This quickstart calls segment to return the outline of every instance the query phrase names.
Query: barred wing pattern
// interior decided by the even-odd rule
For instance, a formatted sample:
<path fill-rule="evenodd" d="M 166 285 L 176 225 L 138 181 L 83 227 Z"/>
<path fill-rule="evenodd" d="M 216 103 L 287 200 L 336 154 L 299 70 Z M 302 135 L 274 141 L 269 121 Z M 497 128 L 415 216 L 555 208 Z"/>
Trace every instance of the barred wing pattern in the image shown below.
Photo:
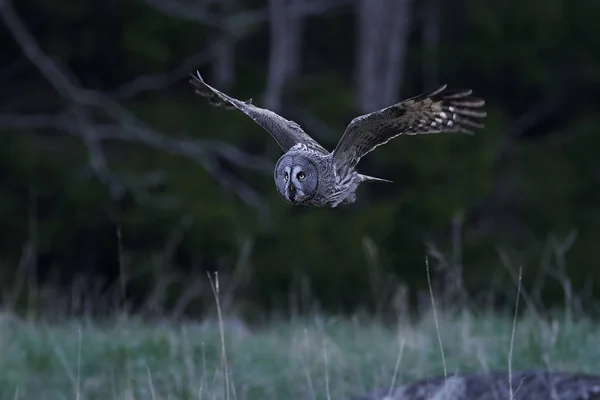
<path fill-rule="evenodd" d="M 477 110 L 485 104 L 484 100 L 471 96 L 472 90 L 446 90 L 446 84 L 436 90 L 410 98 L 380 110 L 354 118 L 347 127 L 333 153 L 337 165 L 352 168 L 356 166 L 362 157 L 379 146 L 400 135 L 411 135 L 450 132 L 459 132 L 473 134 L 472 129 L 484 127 L 476 120 L 486 117 L 486 111 Z"/>
<path fill-rule="evenodd" d="M 252 104 L 252 99 L 241 101 L 225 94 L 207 84 L 203 79 L 199 72 L 195 74 L 191 74 L 190 82 L 195 88 L 196 93 L 204 97 L 207 97 L 212 105 L 229 109 L 237 109 L 243 112 L 272 136 L 285 153 L 295 145 L 301 143 L 312 149 L 325 154 L 330 154 L 322 146 L 302 130 L 302 129 L 297 123 L 290 121 L 275 113 L 269 110 L 257 107 Z"/>

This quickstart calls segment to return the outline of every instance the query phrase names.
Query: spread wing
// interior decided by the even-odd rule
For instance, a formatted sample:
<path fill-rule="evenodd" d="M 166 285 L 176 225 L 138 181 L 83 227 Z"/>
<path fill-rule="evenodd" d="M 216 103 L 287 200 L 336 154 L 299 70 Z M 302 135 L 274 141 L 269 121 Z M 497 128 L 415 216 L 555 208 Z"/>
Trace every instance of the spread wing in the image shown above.
<path fill-rule="evenodd" d="M 352 168 L 356 166 L 362 157 L 379 146 L 400 135 L 411 135 L 450 132 L 459 132 L 473 134 L 472 129 L 484 127 L 476 120 L 486 117 L 486 112 L 478 109 L 486 103 L 480 99 L 471 96 L 472 90 L 447 90 L 445 85 L 432 92 L 426 93 L 407 99 L 378 111 L 360 116 L 351 121 L 333 152 L 334 159 L 338 165 L 346 165 Z"/>
<path fill-rule="evenodd" d="M 287 152 L 290 148 L 299 143 L 304 144 L 327 155 L 329 152 L 320 145 L 316 141 L 303 131 L 301 127 L 296 123 L 288 120 L 269 110 L 257 107 L 252 104 L 252 99 L 245 101 L 241 101 L 231 97 L 210 86 L 204 81 L 199 72 L 195 75 L 191 74 L 190 82 L 195 88 L 196 93 L 204 97 L 207 97 L 212 105 L 229 109 L 236 109 L 240 110 L 269 133 L 277 142 L 284 152 Z"/>

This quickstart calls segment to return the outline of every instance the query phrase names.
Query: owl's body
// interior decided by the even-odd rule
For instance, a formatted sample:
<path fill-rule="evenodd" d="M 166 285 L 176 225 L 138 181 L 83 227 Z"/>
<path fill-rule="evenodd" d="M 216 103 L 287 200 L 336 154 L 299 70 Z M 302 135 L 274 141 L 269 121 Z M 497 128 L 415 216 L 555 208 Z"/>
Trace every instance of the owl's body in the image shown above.
<path fill-rule="evenodd" d="M 303 144 L 298 144 L 293 147 L 279 159 L 275 169 L 274 178 L 279 193 L 284 200 L 292 204 L 299 204 L 318 207 L 336 207 L 341 204 L 353 203 L 356 199 L 355 191 L 362 182 L 370 178 L 376 180 L 378 178 L 373 178 L 360 174 L 353 169 L 340 167 L 336 164 L 332 153 L 324 154 Z M 315 190 L 303 190 L 306 185 L 296 182 L 297 178 L 293 172 L 293 168 L 289 168 L 287 181 L 285 177 L 285 168 L 286 164 L 310 166 L 303 167 L 303 171 L 309 169 L 314 165 L 316 173 L 313 175 L 317 177 Z M 296 190 L 290 193 L 290 185 L 285 184 L 289 179 Z"/>
<path fill-rule="evenodd" d="M 377 147 L 402 134 L 409 135 L 450 132 L 472 133 L 471 129 L 484 126 L 475 120 L 486 116 L 485 112 L 476 109 L 484 105 L 484 101 L 470 96 L 472 91 L 447 91 L 445 85 L 435 91 L 408 99 L 380 110 L 356 118 L 351 121 L 334 150 L 329 152 L 303 131 L 299 125 L 271 111 L 252 105 L 252 100 L 242 101 L 231 97 L 206 84 L 198 72 L 190 81 L 196 89 L 196 93 L 208 98 L 213 105 L 241 111 L 270 133 L 284 152 L 275 165 L 274 178 L 278 193 L 289 204 L 334 208 L 341 204 L 353 203 L 356 199 L 356 190 L 362 182 L 392 182 L 388 180 L 360 174 L 355 168 L 362 157 Z"/>

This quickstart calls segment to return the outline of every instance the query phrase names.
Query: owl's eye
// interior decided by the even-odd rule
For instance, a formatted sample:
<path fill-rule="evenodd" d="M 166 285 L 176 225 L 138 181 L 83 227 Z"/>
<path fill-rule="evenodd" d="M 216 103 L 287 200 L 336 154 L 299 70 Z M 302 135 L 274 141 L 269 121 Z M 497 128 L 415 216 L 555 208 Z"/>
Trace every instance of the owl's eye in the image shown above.
<path fill-rule="evenodd" d="M 305 179 L 305 173 L 303 172 L 299 172 L 297 175 L 297 179 L 301 181 Z"/>
<path fill-rule="evenodd" d="M 289 176 L 287 172 L 285 172 L 284 175 L 284 179 L 286 182 L 289 178 Z"/>

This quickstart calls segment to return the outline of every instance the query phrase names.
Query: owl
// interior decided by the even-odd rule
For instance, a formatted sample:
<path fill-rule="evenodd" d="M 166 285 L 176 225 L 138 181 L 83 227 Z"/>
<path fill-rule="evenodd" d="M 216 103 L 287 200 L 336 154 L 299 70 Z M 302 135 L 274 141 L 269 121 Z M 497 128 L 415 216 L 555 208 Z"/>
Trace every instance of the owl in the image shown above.
<path fill-rule="evenodd" d="M 393 182 L 388 180 L 359 173 L 356 168 L 361 158 L 381 145 L 400 135 L 411 135 L 450 132 L 473 134 L 473 129 L 484 127 L 481 121 L 487 114 L 481 108 L 485 101 L 472 96 L 472 90 L 450 90 L 444 85 L 433 91 L 404 100 L 380 110 L 356 117 L 349 124 L 333 151 L 329 152 L 310 136 L 296 123 L 286 119 L 272 111 L 255 106 L 251 99 L 244 101 L 231 97 L 207 84 L 197 71 L 190 79 L 196 93 L 207 98 L 212 105 L 241 111 L 270 134 L 284 152 L 275 165 L 274 174 L 275 185 L 280 196 L 289 204 L 331 208 L 355 202 L 357 187 L 364 182 Z"/>

